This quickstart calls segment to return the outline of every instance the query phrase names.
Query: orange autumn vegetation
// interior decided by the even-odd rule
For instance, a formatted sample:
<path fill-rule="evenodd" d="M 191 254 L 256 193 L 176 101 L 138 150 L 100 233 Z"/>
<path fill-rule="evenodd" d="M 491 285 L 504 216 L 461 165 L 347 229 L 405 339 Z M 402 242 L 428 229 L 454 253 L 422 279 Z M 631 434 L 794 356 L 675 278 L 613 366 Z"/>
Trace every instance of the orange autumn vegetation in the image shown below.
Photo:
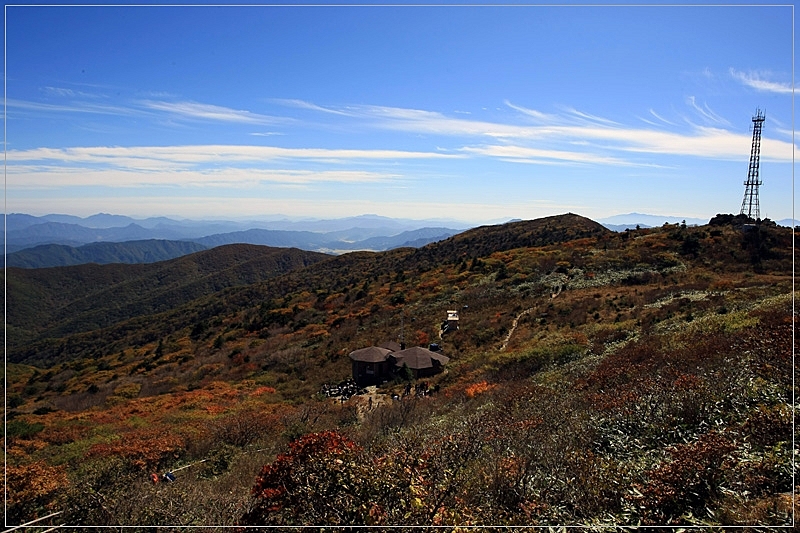
<path fill-rule="evenodd" d="M 496 387 L 498 384 L 490 384 L 485 381 L 481 381 L 481 382 L 470 385 L 466 387 L 465 391 L 466 397 L 472 398 Z"/>

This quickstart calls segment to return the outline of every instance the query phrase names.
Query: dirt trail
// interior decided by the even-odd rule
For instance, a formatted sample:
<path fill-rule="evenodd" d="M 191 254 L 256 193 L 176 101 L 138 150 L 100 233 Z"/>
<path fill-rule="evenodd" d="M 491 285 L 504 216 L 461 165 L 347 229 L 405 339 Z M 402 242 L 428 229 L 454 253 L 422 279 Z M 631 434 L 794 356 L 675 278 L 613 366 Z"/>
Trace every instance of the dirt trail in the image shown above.
<path fill-rule="evenodd" d="M 531 312 L 534 308 L 533 307 L 525 310 L 518 314 L 516 318 L 512 321 L 512 326 L 502 344 L 499 349 L 499 351 L 504 351 L 508 344 L 518 324 L 520 319 L 525 315 Z"/>
<path fill-rule="evenodd" d="M 355 405 L 357 414 L 359 421 L 363 421 L 367 413 L 382 404 L 392 402 L 391 397 L 386 394 L 378 393 L 376 386 L 370 386 L 366 388 L 367 392 L 366 394 L 353 396 L 348 402 L 353 402 Z"/>
<path fill-rule="evenodd" d="M 524 315 L 528 314 L 535 309 L 532 307 L 520 312 L 513 321 L 511 328 L 499 349 L 499 351 L 504 351 L 506 348 L 520 320 Z M 560 283 L 554 285 L 550 295 L 551 299 L 557 298 L 566 287 L 566 283 L 558 282 Z"/>

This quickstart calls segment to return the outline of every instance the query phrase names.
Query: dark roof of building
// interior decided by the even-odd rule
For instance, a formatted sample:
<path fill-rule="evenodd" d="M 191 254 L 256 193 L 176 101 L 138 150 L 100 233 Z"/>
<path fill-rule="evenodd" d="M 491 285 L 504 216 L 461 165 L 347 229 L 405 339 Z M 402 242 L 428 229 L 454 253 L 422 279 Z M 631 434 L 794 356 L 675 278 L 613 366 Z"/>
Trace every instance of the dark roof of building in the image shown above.
<path fill-rule="evenodd" d="M 391 351 L 385 348 L 374 346 L 359 349 L 352 352 L 348 355 L 351 359 L 356 361 L 373 363 L 386 361 Z"/>
<path fill-rule="evenodd" d="M 391 355 L 396 359 L 396 366 L 401 368 L 404 364 L 413 369 L 421 369 L 430 368 L 437 364 L 443 365 L 450 361 L 448 357 L 431 351 L 422 347 L 414 347 L 395 352 Z"/>
<path fill-rule="evenodd" d="M 379 348 L 380 347 L 388 349 L 393 352 L 399 351 L 402 349 L 401 345 L 394 341 L 388 341 L 379 345 Z"/>

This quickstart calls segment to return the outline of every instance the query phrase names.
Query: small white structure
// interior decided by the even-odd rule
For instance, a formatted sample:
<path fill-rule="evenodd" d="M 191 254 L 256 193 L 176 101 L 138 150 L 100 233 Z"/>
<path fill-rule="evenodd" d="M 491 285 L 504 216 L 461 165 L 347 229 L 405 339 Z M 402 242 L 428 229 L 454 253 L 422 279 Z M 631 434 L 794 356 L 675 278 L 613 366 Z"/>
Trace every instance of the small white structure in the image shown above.
<path fill-rule="evenodd" d="M 445 323 L 447 331 L 454 331 L 459 329 L 459 315 L 457 310 L 447 310 L 447 318 Z"/>

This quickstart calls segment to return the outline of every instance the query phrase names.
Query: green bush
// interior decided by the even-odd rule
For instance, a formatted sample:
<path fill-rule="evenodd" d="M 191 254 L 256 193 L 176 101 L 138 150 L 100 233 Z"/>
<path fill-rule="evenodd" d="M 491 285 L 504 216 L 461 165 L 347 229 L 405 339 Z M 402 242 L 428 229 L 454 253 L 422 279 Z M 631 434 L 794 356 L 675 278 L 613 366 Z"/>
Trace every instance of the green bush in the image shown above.
<path fill-rule="evenodd" d="M 29 423 L 23 420 L 16 419 L 8 421 L 6 428 L 6 434 L 7 438 L 18 438 L 27 439 L 38 433 L 44 429 L 44 425 L 41 423 Z"/>

